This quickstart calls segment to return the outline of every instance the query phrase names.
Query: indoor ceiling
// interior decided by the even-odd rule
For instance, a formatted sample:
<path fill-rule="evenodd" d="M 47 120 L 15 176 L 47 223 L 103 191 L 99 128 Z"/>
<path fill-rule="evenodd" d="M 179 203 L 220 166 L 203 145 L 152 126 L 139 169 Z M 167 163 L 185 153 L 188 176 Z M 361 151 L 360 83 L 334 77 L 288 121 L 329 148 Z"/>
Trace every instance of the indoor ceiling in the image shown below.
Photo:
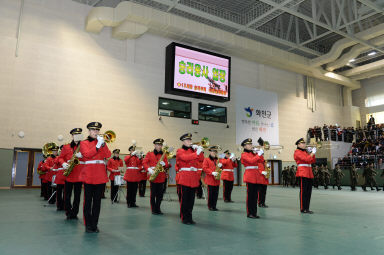
<path fill-rule="evenodd" d="M 129 1 L 140 4 L 202 23 L 251 39 L 262 42 L 289 52 L 303 56 L 310 59 L 314 59 L 329 52 L 335 42 L 347 38 L 368 48 L 361 52 L 348 63 L 334 70 L 338 74 L 356 67 L 384 59 L 384 44 L 374 44 L 367 40 L 359 38 L 356 34 L 378 25 L 384 23 L 384 0 L 131 0 Z M 116 7 L 122 0 L 73 0 L 92 6 Z M 343 54 L 347 53 L 353 46 L 344 49 Z"/>

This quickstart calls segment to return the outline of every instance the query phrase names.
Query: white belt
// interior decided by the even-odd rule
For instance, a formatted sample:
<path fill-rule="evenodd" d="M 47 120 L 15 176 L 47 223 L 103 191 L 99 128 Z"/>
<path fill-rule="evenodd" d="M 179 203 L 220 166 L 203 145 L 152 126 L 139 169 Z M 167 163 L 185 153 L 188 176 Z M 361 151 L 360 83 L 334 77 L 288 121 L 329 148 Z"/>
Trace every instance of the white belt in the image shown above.
<path fill-rule="evenodd" d="M 224 169 L 221 171 L 225 171 L 232 172 L 235 170 L 231 169 Z"/>
<path fill-rule="evenodd" d="M 191 167 L 189 168 L 180 168 L 179 171 L 197 171 L 197 168 Z"/>
<path fill-rule="evenodd" d="M 146 171 L 144 170 L 139 171 L 142 173 L 146 173 Z"/>
<path fill-rule="evenodd" d="M 128 170 L 129 169 L 140 169 L 137 167 L 127 167 L 126 169 Z"/>
<path fill-rule="evenodd" d="M 120 170 L 112 170 L 112 172 L 116 172 L 114 173 L 120 172 Z"/>
<path fill-rule="evenodd" d="M 248 169 L 257 169 L 260 167 L 256 166 L 248 166 L 244 168 L 247 170 Z"/>
<path fill-rule="evenodd" d="M 310 164 L 298 164 L 298 167 L 312 167 L 312 165 Z"/>
<path fill-rule="evenodd" d="M 60 168 L 56 169 L 53 169 L 51 170 L 56 172 L 57 171 L 64 170 L 64 168 Z"/>
<path fill-rule="evenodd" d="M 104 160 L 91 160 L 89 161 L 85 161 L 81 164 L 104 164 L 105 166 L 105 164 Z"/>

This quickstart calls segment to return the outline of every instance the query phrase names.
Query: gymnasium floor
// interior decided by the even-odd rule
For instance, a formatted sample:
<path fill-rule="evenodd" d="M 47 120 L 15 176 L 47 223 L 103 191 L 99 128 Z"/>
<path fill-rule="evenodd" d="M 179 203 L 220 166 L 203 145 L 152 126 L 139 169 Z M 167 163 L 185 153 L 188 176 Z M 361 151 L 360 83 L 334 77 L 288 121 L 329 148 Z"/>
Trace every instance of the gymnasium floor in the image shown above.
<path fill-rule="evenodd" d="M 196 200 L 194 211 L 194 218 L 196 225 L 184 225 L 179 222 L 179 206 L 176 200 L 175 188 L 169 188 L 170 197 L 175 201 L 163 201 L 162 208 L 165 215 L 159 216 L 150 214 L 147 188 L 147 197 L 138 199 L 139 208 L 127 208 L 125 203 L 111 204 L 109 199 L 103 199 L 99 227 L 101 232 L 97 234 L 85 234 L 81 219 L 77 221 L 66 221 L 63 212 L 57 212 L 54 206 L 43 207 L 45 203 L 39 198 L 39 190 L 35 189 L 0 190 L 0 254 L 52 254 L 56 255 L 65 254 L 176 254 L 180 255 L 189 254 L 301 254 L 372 254 L 384 254 L 384 191 L 352 192 L 346 187 L 342 190 L 314 190 L 311 208 L 316 213 L 312 215 L 303 215 L 298 212 L 298 188 L 268 187 L 267 204 L 271 207 L 259 210 L 260 219 L 247 219 L 245 213 L 245 187 L 235 187 L 233 196 L 234 204 L 224 204 L 220 198 L 218 204 L 219 212 L 208 211 L 204 200 Z"/>

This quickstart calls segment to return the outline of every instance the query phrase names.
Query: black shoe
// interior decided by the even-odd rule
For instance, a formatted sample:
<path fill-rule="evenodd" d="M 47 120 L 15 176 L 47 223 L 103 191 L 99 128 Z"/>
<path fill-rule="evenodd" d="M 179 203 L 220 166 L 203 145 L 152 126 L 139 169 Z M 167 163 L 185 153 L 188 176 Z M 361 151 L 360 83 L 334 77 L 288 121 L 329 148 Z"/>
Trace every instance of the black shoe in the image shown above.
<path fill-rule="evenodd" d="M 234 201 L 233 200 L 229 200 L 230 203 L 234 203 Z"/>
<path fill-rule="evenodd" d="M 94 232 L 96 233 L 99 233 L 101 231 L 97 228 L 98 227 L 94 228 Z"/>
<path fill-rule="evenodd" d="M 306 213 L 305 210 L 301 210 L 300 212 L 302 213 Z"/>
<path fill-rule="evenodd" d="M 264 204 L 262 204 L 261 207 L 266 208 L 268 208 L 268 206 Z"/>
<path fill-rule="evenodd" d="M 305 210 L 304 213 L 311 214 L 315 213 L 314 212 L 309 210 Z"/>
<path fill-rule="evenodd" d="M 207 208 L 211 211 L 213 211 L 213 208 Z"/>
<path fill-rule="evenodd" d="M 197 223 L 195 221 L 191 220 L 190 219 L 190 224 L 195 225 Z"/>
<path fill-rule="evenodd" d="M 133 206 L 131 204 L 127 204 L 127 207 L 130 208 Z"/>
<path fill-rule="evenodd" d="M 94 233 L 95 232 L 92 228 L 88 227 L 86 227 L 85 232 L 88 233 Z"/>
<path fill-rule="evenodd" d="M 381 191 L 381 189 L 377 187 L 376 188 L 377 191 Z"/>
<path fill-rule="evenodd" d="M 135 207 L 133 208 L 140 207 L 135 204 L 132 204 L 131 207 Z"/>
<path fill-rule="evenodd" d="M 183 224 L 190 225 L 192 224 L 191 221 L 182 221 Z"/>
<path fill-rule="evenodd" d="M 343 188 L 339 187 L 338 190 L 341 190 Z"/>
<path fill-rule="evenodd" d="M 255 215 L 249 215 L 246 217 L 254 219 L 261 218 L 259 216 Z"/>
<path fill-rule="evenodd" d="M 161 211 L 156 212 L 159 214 L 157 215 L 161 215 L 165 214 Z"/>
<path fill-rule="evenodd" d="M 219 209 L 215 208 L 213 208 L 213 211 L 219 211 Z"/>
<path fill-rule="evenodd" d="M 70 215 L 70 219 L 77 220 L 78 220 L 78 217 L 76 215 L 72 215 L 71 217 Z"/>
<path fill-rule="evenodd" d="M 231 201 L 227 200 L 224 200 L 225 203 L 229 203 Z"/>
<path fill-rule="evenodd" d="M 155 215 L 159 215 L 159 213 L 155 211 L 152 211 L 152 214 Z"/>
<path fill-rule="evenodd" d="M 57 211 L 64 211 L 64 208 L 57 208 Z"/>

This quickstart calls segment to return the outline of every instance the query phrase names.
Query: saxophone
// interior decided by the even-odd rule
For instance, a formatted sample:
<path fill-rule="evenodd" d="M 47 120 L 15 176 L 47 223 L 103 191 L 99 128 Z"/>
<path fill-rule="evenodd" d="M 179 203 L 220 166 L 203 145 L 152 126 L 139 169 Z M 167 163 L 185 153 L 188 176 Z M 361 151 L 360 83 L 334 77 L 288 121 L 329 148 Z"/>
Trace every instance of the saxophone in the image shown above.
<path fill-rule="evenodd" d="M 80 142 L 78 146 L 76 149 L 73 154 L 71 158 L 68 162 L 69 166 L 68 169 L 66 169 L 63 173 L 64 176 L 69 176 L 70 172 L 71 173 L 75 166 L 79 164 L 80 163 L 78 157 L 77 159 L 76 155 L 80 150 Z"/>
<path fill-rule="evenodd" d="M 164 167 L 159 163 L 164 160 L 164 157 L 168 154 L 173 151 L 173 148 L 168 148 L 166 145 L 165 147 L 162 151 L 163 153 L 161 157 L 158 161 L 154 169 L 154 173 L 149 177 L 149 181 L 154 181 L 156 179 L 160 172 L 165 172 L 165 171 Z"/>
<path fill-rule="evenodd" d="M 218 172 L 218 175 L 213 177 L 216 179 L 214 180 L 220 180 L 221 176 L 222 170 L 218 165 L 220 162 L 219 158 L 217 158 L 216 167 L 215 172 Z"/>
<path fill-rule="evenodd" d="M 267 175 L 264 177 L 267 179 L 269 179 L 271 174 L 271 167 L 266 166 L 265 170 L 267 171 Z"/>

